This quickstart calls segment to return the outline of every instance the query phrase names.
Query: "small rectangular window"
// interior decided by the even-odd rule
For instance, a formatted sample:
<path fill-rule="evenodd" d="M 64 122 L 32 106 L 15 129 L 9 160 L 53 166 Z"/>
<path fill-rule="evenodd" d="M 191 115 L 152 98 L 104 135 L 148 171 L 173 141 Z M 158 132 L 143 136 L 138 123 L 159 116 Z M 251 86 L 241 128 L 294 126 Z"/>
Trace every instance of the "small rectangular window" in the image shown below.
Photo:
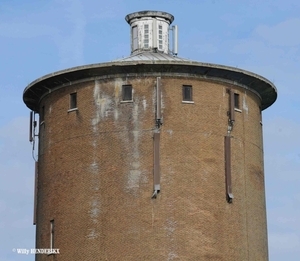
<path fill-rule="evenodd" d="M 122 97 L 123 101 L 132 101 L 132 85 L 123 85 L 122 88 Z"/>
<path fill-rule="evenodd" d="M 77 93 L 71 93 L 70 96 L 70 109 L 74 109 L 77 108 Z"/>
<path fill-rule="evenodd" d="M 183 101 L 193 101 L 192 96 L 192 86 L 184 85 L 182 91 L 183 89 Z"/>
<path fill-rule="evenodd" d="M 45 107 L 43 105 L 39 114 L 40 120 L 40 124 L 44 122 Z"/>
<path fill-rule="evenodd" d="M 50 220 L 50 249 L 53 249 L 54 247 L 54 220 Z"/>
<path fill-rule="evenodd" d="M 239 103 L 239 94 L 235 93 L 234 94 L 234 108 L 239 109 L 240 108 Z"/>

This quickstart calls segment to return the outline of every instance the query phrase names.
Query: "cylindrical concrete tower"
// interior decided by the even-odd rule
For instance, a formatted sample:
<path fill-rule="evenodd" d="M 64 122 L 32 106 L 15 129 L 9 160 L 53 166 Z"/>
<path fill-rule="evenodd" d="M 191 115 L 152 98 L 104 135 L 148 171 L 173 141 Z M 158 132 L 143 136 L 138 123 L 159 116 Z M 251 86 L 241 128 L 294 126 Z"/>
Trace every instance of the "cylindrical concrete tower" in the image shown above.
<path fill-rule="evenodd" d="M 77 67 L 50 74 L 38 79 L 27 86 L 24 92 L 24 102 L 35 113 L 39 114 L 39 147 L 36 177 L 36 249 L 58 248 L 61 254 L 37 255 L 35 260 L 111 260 L 211 260 L 215 261 L 268 260 L 261 112 L 276 100 L 277 94 L 275 86 L 263 77 L 237 68 L 197 62 L 177 57 L 169 49 L 169 27 L 174 17 L 166 12 L 145 11 L 126 15 L 126 21 L 131 25 L 131 56 L 111 62 Z"/>

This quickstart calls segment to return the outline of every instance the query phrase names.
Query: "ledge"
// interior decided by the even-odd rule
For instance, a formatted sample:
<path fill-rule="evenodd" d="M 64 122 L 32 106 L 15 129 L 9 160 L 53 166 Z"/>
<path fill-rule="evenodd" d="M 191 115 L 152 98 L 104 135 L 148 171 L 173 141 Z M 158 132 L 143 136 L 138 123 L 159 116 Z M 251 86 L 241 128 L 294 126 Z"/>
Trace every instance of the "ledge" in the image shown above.
<path fill-rule="evenodd" d="M 78 108 L 71 108 L 73 109 L 69 109 L 68 112 L 69 114 L 69 112 L 78 111 Z"/>

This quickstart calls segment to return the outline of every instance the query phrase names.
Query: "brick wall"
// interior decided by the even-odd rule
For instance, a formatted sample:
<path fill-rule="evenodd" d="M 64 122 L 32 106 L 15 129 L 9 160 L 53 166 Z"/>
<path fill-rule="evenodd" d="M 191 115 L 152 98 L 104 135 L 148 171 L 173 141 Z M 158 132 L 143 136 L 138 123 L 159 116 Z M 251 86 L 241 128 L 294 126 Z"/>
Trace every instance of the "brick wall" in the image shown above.
<path fill-rule="evenodd" d="M 155 97 L 156 75 L 129 77 L 119 75 L 115 78 L 94 80 L 71 85 L 53 92 L 43 98 L 39 106 L 45 108 L 44 123 L 40 126 L 37 231 L 37 248 L 50 248 L 50 219 L 55 221 L 54 247 L 60 249 L 60 254 L 55 256 L 37 255 L 37 260 L 251 260 L 268 260 L 264 184 L 261 118 L 259 107 L 260 99 L 247 89 L 193 77 L 167 76 L 161 75 L 163 125 L 161 129 L 160 157 L 161 161 L 161 191 L 156 199 L 150 199 L 153 192 L 153 136 L 155 125 Z M 225 189 L 224 137 L 227 133 L 229 102 L 228 87 L 240 94 L 240 105 L 242 112 L 235 112 L 236 120 L 232 133 L 232 188 L 234 196 L 232 205 L 226 202 Z M 133 102 L 122 103 L 122 84 L 133 84 Z M 193 103 L 182 103 L 182 84 L 193 86 Z M 69 94 L 77 91 L 77 110 L 69 112 Z"/>

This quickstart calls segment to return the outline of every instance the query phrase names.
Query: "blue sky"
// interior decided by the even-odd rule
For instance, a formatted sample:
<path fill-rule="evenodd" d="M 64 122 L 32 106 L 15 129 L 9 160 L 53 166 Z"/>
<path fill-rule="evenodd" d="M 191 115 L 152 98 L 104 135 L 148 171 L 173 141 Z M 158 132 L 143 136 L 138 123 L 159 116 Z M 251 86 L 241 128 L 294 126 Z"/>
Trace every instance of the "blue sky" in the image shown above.
<path fill-rule="evenodd" d="M 13 252 L 12 248 L 35 248 L 35 228 L 32 224 L 33 208 L 34 164 L 31 151 L 32 147 L 28 140 L 28 129 L 29 109 L 23 104 L 22 95 L 24 88 L 32 81 L 46 74 L 67 68 L 80 65 L 105 62 L 130 55 L 129 27 L 124 18 L 129 13 L 145 10 L 157 10 L 169 12 L 175 16 L 173 24 L 177 24 L 179 29 L 179 52 L 178 56 L 198 61 L 226 65 L 241 68 L 261 75 L 273 82 L 278 90 L 278 98 L 274 105 L 263 112 L 264 145 L 269 247 L 270 261 L 288 260 L 298 261 L 300 254 L 300 148 L 300 90 L 299 86 L 300 78 L 300 0 L 294 0 L 202 0 L 130 0 L 126 1 L 116 0 L 49 0 L 45 1 L 31 0 L 0 0 L 0 169 L 0 261 L 34 260 L 34 255 L 24 256 Z"/>

